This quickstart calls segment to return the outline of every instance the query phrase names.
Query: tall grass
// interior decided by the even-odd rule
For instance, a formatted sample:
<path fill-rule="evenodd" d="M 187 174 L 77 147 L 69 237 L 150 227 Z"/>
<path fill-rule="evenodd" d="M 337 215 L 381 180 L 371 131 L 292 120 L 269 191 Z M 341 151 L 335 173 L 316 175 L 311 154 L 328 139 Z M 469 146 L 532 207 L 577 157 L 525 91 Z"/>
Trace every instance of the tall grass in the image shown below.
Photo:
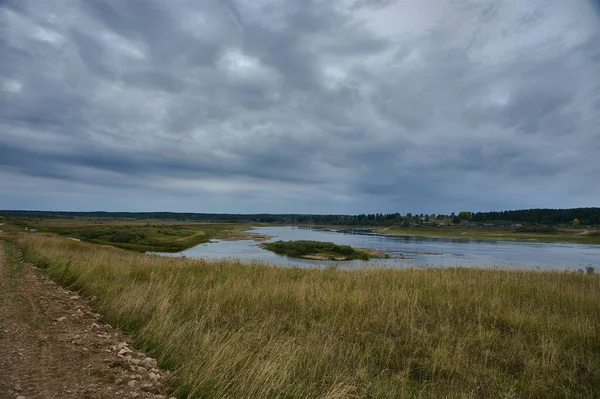
<path fill-rule="evenodd" d="M 532 272 L 467 269 L 385 270 L 352 271 L 284 269 L 260 265 L 246 266 L 233 261 L 200 261 L 143 255 L 59 238 L 33 235 L 17 239 L 26 257 L 44 268 L 56 280 L 87 295 L 97 297 L 96 306 L 108 321 L 134 334 L 138 345 L 158 356 L 162 366 L 177 370 L 181 397 L 218 398 L 332 398 L 467 397 L 595 397 L 600 396 L 600 276 L 565 272 Z"/>

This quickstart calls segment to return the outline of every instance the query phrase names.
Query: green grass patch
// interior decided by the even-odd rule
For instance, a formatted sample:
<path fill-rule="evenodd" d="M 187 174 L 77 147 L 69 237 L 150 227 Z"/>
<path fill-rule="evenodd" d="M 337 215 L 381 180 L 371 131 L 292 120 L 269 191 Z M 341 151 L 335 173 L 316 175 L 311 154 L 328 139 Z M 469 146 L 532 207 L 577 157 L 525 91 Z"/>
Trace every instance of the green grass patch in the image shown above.
<path fill-rule="evenodd" d="M 23 256 L 15 244 L 5 241 L 3 246 L 4 250 L 6 269 L 11 280 L 17 279 L 21 273 L 23 269 Z"/>
<path fill-rule="evenodd" d="M 246 238 L 250 235 L 243 232 L 251 225 L 226 223 L 190 223 L 155 221 L 140 222 L 124 220 L 111 220 L 107 221 L 91 220 L 62 220 L 27 219 L 12 222 L 12 226 L 19 226 L 22 232 L 26 227 L 41 232 L 52 233 L 92 243 L 117 247 L 138 252 L 178 252 L 209 241 L 214 238 Z"/>
<path fill-rule="evenodd" d="M 369 260 L 369 253 L 355 249 L 347 245 L 338 245 L 331 242 L 327 242 L 304 240 L 297 240 L 295 241 L 279 241 L 261 244 L 261 247 L 281 255 L 300 258 L 322 258 L 325 260 L 354 260 L 358 259 L 365 260 Z"/>

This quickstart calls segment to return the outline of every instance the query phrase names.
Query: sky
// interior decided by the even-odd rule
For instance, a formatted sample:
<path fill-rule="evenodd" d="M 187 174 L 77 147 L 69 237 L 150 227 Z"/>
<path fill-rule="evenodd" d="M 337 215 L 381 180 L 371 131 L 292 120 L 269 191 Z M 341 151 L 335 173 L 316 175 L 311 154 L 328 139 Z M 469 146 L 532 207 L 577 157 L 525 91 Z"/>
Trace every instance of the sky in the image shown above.
<path fill-rule="evenodd" d="M 446 213 L 464 211 L 600 206 L 600 2 L 593 0 L 158 0 L 0 0 L 0 209 L 221 212 L 226 213 L 328 213 L 349 214 L 379 212 Z"/>

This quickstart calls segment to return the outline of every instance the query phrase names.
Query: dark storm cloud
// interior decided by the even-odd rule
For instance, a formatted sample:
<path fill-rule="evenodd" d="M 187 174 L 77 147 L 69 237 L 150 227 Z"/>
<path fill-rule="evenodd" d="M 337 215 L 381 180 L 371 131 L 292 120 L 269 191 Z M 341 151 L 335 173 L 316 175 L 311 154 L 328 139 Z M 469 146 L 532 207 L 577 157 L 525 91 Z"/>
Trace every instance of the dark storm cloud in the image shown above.
<path fill-rule="evenodd" d="M 315 1 L 182 1 L 51 0 L 42 2 L 16 1 L 0 2 L 0 173 L 3 185 L 0 207 L 17 208 L 25 204 L 39 208 L 178 210 L 248 212 L 262 211 L 309 212 L 415 211 L 424 212 L 538 206 L 591 206 L 600 194 L 598 186 L 588 182 L 598 180 L 600 84 L 599 21 L 590 2 L 548 0 L 529 4 L 518 1 L 409 1 L 375 0 Z"/>

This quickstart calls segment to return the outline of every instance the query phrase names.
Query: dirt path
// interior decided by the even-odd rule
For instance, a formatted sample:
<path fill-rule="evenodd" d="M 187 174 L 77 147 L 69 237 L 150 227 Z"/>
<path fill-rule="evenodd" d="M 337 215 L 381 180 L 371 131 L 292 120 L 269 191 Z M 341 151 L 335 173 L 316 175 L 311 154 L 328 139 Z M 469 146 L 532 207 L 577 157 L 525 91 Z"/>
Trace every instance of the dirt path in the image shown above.
<path fill-rule="evenodd" d="M 99 320 L 99 315 L 93 312 L 87 300 L 61 288 L 46 277 L 33 266 L 18 260 L 19 255 L 15 253 L 5 253 L 8 246 L 0 241 L 0 398 L 38 398 L 42 399 L 57 398 L 167 398 L 165 383 L 170 374 L 157 369 L 156 361 L 128 348 L 126 335 Z"/>

